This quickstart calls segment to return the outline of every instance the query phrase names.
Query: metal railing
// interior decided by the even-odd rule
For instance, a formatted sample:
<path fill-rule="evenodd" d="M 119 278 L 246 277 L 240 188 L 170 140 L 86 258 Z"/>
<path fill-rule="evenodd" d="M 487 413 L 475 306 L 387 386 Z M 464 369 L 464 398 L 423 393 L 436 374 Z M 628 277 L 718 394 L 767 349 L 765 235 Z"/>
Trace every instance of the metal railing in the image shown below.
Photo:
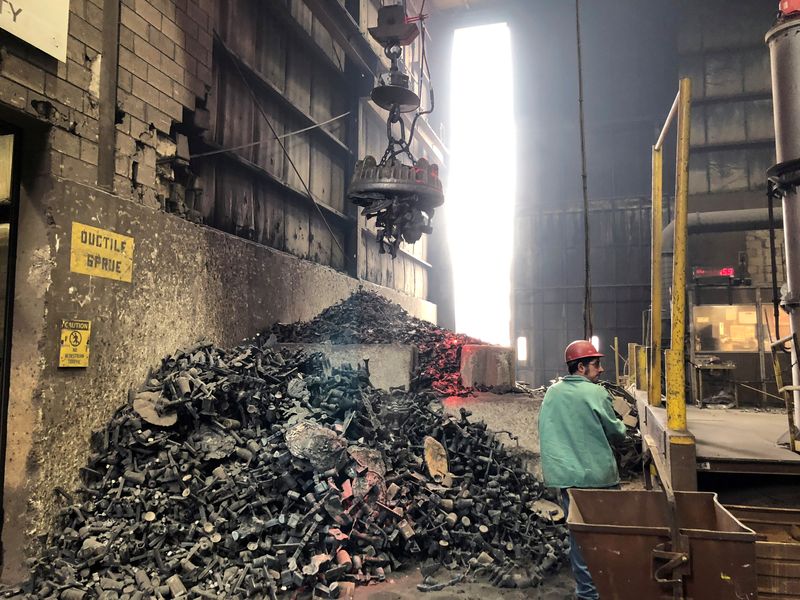
<path fill-rule="evenodd" d="M 691 109 L 691 79 L 685 78 L 680 80 L 679 90 L 657 142 L 652 149 L 652 224 L 651 329 L 651 352 L 646 379 L 649 405 L 657 406 L 661 404 L 661 331 L 662 296 L 661 292 L 663 209 L 663 145 L 673 123 L 677 119 L 678 132 L 676 158 L 676 188 L 671 320 L 671 346 L 665 353 L 668 428 L 675 431 L 687 430 L 685 387 L 685 358 L 684 341 L 686 325 L 686 276 L 688 229 L 688 170 L 690 143 Z"/>

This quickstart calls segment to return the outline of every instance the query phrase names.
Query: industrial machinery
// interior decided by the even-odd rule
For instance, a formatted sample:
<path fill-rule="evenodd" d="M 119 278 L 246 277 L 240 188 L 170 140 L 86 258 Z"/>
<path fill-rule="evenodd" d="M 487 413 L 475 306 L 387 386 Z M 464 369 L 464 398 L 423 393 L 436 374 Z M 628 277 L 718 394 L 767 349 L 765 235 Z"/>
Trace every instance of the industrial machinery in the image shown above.
<path fill-rule="evenodd" d="M 780 304 L 789 315 L 791 348 L 792 356 L 792 385 L 784 387 L 781 391 L 792 396 L 788 403 L 790 411 L 791 448 L 800 451 L 796 434 L 800 419 L 800 364 L 798 364 L 797 335 L 800 330 L 800 204 L 800 194 L 797 187 L 800 183 L 800 98 L 797 93 L 800 83 L 799 60 L 800 44 L 797 37 L 800 32 L 800 3 L 796 0 L 782 0 L 778 23 L 767 33 L 766 40 L 770 50 L 771 61 L 777 164 L 768 171 L 769 177 L 782 198 L 786 260 L 786 291 Z"/>
<path fill-rule="evenodd" d="M 434 209 L 444 203 L 443 189 L 438 166 L 422 158 L 414 158 L 411 148 L 419 118 L 433 111 L 435 100 L 431 87 L 428 109 L 421 109 L 420 95 L 411 88 L 409 76 L 401 71 L 400 64 L 404 49 L 416 40 L 422 27 L 421 55 L 419 66 L 420 82 L 426 67 L 424 20 L 426 16 L 408 17 L 402 4 L 383 6 L 379 9 L 377 26 L 369 29 L 370 34 L 382 47 L 391 64 L 389 72 L 381 76 L 371 94 L 371 101 L 388 112 L 387 125 L 388 146 L 380 160 L 368 155 L 356 164 L 348 195 L 356 205 L 363 207 L 362 214 L 369 219 L 375 218 L 378 229 L 377 238 L 381 253 L 388 253 L 394 258 L 401 242 L 414 243 L 424 234 L 430 234 Z M 405 113 L 415 113 L 407 131 Z"/>

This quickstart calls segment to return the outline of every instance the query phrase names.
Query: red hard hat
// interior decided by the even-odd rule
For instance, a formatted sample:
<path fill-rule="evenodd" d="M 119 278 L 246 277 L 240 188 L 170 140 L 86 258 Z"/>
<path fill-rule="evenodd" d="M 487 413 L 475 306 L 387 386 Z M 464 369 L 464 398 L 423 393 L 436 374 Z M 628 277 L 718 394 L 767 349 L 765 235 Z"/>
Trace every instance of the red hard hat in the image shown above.
<path fill-rule="evenodd" d="M 786 16 L 799 12 L 800 12 L 800 0 L 781 0 L 780 3 L 779 8 L 782 14 Z"/>
<path fill-rule="evenodd" d="M 585 358 L 603 357 L 604 355 L 598 351 L 590 341 L 584 340 L 577 340 L 567 345 L 565 352 L 565 362 L 569 363 L 573 361 Z"/>

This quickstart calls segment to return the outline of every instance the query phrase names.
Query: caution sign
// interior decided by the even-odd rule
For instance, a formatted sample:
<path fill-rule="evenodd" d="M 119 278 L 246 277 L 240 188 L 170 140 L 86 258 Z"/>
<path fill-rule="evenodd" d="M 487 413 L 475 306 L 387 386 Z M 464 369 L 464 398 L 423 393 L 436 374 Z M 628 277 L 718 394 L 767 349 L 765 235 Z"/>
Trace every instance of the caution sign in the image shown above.
<path fill-rule="evenodd" d="M 88 367 L 89 363 L 89 341 L 91 330 L 91 321 L 75 320 L 61 320 L 61 329 L 59 367 Z"/>
<path fill-rule="evenodd" d="M 79 223 L 74 221 L 72 226 L 70 268 L 72 272 L 106 278 L 130 283 L 132 278 L 134 243 L 134 238 L 107 230 Z"/>

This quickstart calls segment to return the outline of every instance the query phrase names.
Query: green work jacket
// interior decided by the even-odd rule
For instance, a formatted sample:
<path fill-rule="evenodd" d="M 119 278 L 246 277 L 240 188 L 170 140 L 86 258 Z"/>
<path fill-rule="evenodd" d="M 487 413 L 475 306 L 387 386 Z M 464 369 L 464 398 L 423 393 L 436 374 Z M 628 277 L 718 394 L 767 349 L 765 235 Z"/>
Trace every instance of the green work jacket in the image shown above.
<path fill-rule="evenodd" d="M 539 427 L 541 462 L 545 483 L 548 487 L 567 488 L 600 488 L 613 486 L 619 483 L 619 476 L 615 459 L 609 441 L 624 439 L 626 432 L 625 424 L 615 415 L 608 392 L 602 387 L 579 375 L 570 375 L 549 388 L 544 398 L 539 417 Z"/>

